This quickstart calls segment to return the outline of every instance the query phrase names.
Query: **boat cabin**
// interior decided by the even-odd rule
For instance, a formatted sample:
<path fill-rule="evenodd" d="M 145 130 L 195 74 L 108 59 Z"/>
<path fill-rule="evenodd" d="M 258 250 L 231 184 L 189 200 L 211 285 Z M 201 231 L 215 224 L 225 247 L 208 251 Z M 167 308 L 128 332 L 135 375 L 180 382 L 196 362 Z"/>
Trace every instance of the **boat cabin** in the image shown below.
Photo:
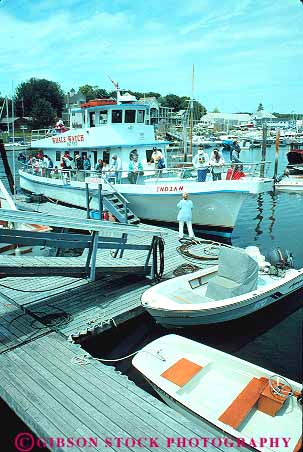
<path fill-rule="evenodd" d="M 147 124 L 146 117 L 147 119 L 147 112 L 148 106 L 140 104 L 118 104 L 114 101 L 102 100 L 96 100 L 85 103 L 79 108 L 75 108 L 71 109 L 70 118 L 70 123 L 72 128 L 77 128 L 96 127 L 113 124 Z"/>

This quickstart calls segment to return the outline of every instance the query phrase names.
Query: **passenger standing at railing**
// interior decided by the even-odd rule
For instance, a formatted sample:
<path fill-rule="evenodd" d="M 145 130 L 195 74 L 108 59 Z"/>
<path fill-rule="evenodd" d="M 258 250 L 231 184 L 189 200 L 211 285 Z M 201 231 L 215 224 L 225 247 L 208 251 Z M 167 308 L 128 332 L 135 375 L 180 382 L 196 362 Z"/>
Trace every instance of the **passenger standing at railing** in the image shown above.
<path fill-rule="evenodd" d="M 245 177 L 246 175 L 242 170 L 242 165 L 240 165 L 232 164 L 230 168 L 228 170 L 226 176 L 226 180 L 238 180 Z"/>
<path fill-rule="evenodd" d="M 76 154 L 75 159 L 75 163 L 77 171 L 78 170 L 82 170 L 84 169 L 83 166 L 83 160 L 79 154 Z"/>
<path fill-rule="evenodd" d="M 205 182 L 207 174 L 209 171 L 209 158 L 208 154 L 204 151 L 204 149 L 202 145 L 200 145 L 198 150 L 198 154 L 193 158 L 192 162 L 194 166 L 197 170 L 197 181 L 200 182 Z"/>
<path fill-rule="evenodd" d="M 109 180 L 114 178 L 112 177 L 114 177 L 116 182 L 120 183 L 121 176 L 122 164 L 121 160 L 117 155 L 113 155 L 111 165 L 109 171 Z"/>
<path fill-rule="evenodd" d="M 153 150 L 150 161 L 148 162 L 149 166 L 151 163 L 154 163 L 154 165 L 156 172 L 156 174 L 159 178 L 162 174 L 162 171 L 165 167 L 165 163 L 161 150 L 156 148 L 157 147 L 153 147 Z"/>
<path fill-rule="evenodd" d="M 144 175 L 142 163 L 139 161 L 139 157 L 136 149 L 132 151 L 131 150 L 129 158 L 131 158 L 130 159 L 128 171 L 128 179 L 131 184 L 141 183 L 142 179 L 141 177 L 141 182 L 139 178 Z"/>
<path fill-rule="evenodd" d="M 83 157 L 83 167 L 84 171 L 90 171 L 91 169 L 91 163 L 89 158 L 85 155 Z"/>
<path fill-rule="evenodd" d="M 98 176 L 102 176 L 103 170 L 104 165 L 105 167 L 104 161 L 101 159 L 99 159 L 95 167 L 95 171 L 97 172 Z"/>
<path fill-rule="evenodd" d="M 225 161 L 224 160 L 218 149 L 214 149 L 211 155 L 211 157 L 209 161 L 209 165 L 211 168 L 212 175 L 213 181 L 220 180 L 222 179 L 222 173 Z"/>

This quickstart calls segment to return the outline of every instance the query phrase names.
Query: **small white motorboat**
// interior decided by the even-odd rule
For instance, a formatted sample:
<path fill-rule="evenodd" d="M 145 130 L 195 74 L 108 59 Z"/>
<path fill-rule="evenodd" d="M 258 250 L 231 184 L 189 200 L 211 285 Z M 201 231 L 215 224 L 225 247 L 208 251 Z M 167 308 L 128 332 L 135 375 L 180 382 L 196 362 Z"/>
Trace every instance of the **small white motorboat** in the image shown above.
<path fill-rule="evenodd" d="M 261 451 L 281 451 L 298 452 L 302 444 L 302 386 L 298 383 L 274 374 L 270 371 L 210 347 L 176 335 L 166 335 L 152 342 L 139 351 L 132 361 L 134 367 L 140 371 L 164 401 L 172 408 L 200 424 L 211 424 L 218 433 L 214 443 L 208 438 L 201 437 L 201 447 L 220 446 L 240 448 L 245 447 Z M 210 440 L 207 445 L 204 440 Z"/>
<path fill-rule="evenodd" d="M 220 250 L 218 264 L 198 271 L 165 281 L 150 288 L 143 293 L 141 300 L 143 307 L 154 317 L 157 322 L 167 327 L 181 327 L 230 321 L 250 314 L 267 306 L 294 292 L 303 287 L 303 267 L 299 270 L 292 268 L 292 260 L 290 254 L 279 249 L 271 251 L 273 265 L 267 263 L 257 247 L 248 247 L 244 250 L 239 248 L 222 246 Z"/>

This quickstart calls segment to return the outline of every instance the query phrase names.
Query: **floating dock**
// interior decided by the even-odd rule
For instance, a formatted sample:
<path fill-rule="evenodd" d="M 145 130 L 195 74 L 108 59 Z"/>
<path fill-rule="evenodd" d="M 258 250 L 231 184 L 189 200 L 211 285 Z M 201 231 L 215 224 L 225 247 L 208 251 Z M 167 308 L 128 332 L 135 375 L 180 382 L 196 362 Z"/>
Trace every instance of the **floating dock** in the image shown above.
<path fill-rule="evenodd" d="M 104 449 L 123 450 L 139 450 L 138 439 L 143 438 L 145 450 L 188 450 L 190 438 L 194 438 L 195 450 L 206 450 L 210 445 L 203 445 L 202 436 L 213 440 L 212 448 L 234 452 L 238 447 L 225 446 L 218 439 L 218 433 L 210 426 L 200 427 L 141 389 L 114 368 L 92 359 L 81 364 L 77 363 L 77 358 L 82 355 L 81 340 L 91 334 L 99 334 L 141 313 L 140 296 L 154 282 L 146 275 L 113 273 L 109 268 L 100 278 L 92 281 L 82 277 L 53 276 L 3 277 L 0 282 L 0 396 L 37 436 L 45 439 L 45 445 L 51 450 L 66 451 L 71 450 L 67 438 L 80 438 L 81 442 L 73 444 L 73 449 L 82 451 L 85 442 L 91 441 L 90 449 L 100 451 Z M 165 262 L 164 278 L 171 277 L 173 269 L 186 262 L 176 249 L 178 245 L 177 233 L 163 228 L 157 228 L 157 234 L 165 238 L 164 258 Z M 100 253 L 101 259 L 118 260 L 112 256 L 112 250 L 97 249 L 96 262 Z M 141 245 L 150 241 L 151 236 L 142 232 L 145 228 L 137 227 Z M 134 250 L 126 252 L 135 254 L 130 258 L 138 263 L 147 250 Z M 7 256 L 0 256 L 1 273 L 10 268 L 6 262 Z M 31 256 L 19 258 L 25 263 Z M 49 443 L 58 437 L 59 443 Z M 79 258 L 61 258 L 67 261 Z"/>

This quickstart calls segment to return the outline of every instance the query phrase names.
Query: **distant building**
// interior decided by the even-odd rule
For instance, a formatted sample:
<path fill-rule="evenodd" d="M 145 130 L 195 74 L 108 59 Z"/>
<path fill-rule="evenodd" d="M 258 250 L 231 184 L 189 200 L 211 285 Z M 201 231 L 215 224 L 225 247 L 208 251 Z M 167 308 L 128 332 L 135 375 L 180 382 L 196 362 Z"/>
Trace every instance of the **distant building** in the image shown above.
<path fill-rule="evenodd" d="M 274 128 L 288 128 L 292 125 L 292 121 L 279 118 L 271 113 L 263 111 L 265 110 L 261 110 L 256 112 L 253 116 L 253 121 L 256 127 L 262 127 L 264 123 L 265 125 L 266 123 L 267 127 Z"/>
<path fill-rule="evenodd" d="M 166 123 L 170 122 L 170 119 L 172 115 L 173 109 L 174 108 L 166 107 L 162 106 L 158 101 L 156 97 L 143 97 L 145 98 L 140 98 L 138 101 L 139 104 L 144 104 L 149 106 L 148 114 L 147 117 L 147 121 L 149 121 L 149 124 L 153 124 L 158 125 L 156 124 Z"/>
<path fill-rule="evenodd" d="M 13 123 L 16 130 L 21 129 L 25 130 L 29 129 L 30 130 L 32 126 L 32 118 L 30 117 L 13 117 L 15 118 L 9 117 L 5 117 L 0 119 L 0 131 L 8 131 L 12 130 Z"/>
<path fill-rule="evenodd" d="M 232 127 L 237 126 L 248 124 L 252 121 L 252 115 L 248 114 L 236 113 L 208 113 L 201 117 L 199 123 L 209 128 L 213 128 L 216 126 L 223 129 Z"/>
<path fill-rule="evenodd" d="M 64 101 L 65 107 L 62 113 L 62 118 L 63 122 L 67 125 L 69 125 L 70 116 L 70 112 L 71 108 L 73 108 L 81 106 L 81 104 L 86 102 L 86 96 L 80 93 L 71 94 L 69 93 L 64 96 L 65 97 Z M 72 124 L 70 125 L 75 126 L 81 124 L 82 118 L 81 113 L 78 118 L 77 113 L 73 113 L 72 120 Z"/>

